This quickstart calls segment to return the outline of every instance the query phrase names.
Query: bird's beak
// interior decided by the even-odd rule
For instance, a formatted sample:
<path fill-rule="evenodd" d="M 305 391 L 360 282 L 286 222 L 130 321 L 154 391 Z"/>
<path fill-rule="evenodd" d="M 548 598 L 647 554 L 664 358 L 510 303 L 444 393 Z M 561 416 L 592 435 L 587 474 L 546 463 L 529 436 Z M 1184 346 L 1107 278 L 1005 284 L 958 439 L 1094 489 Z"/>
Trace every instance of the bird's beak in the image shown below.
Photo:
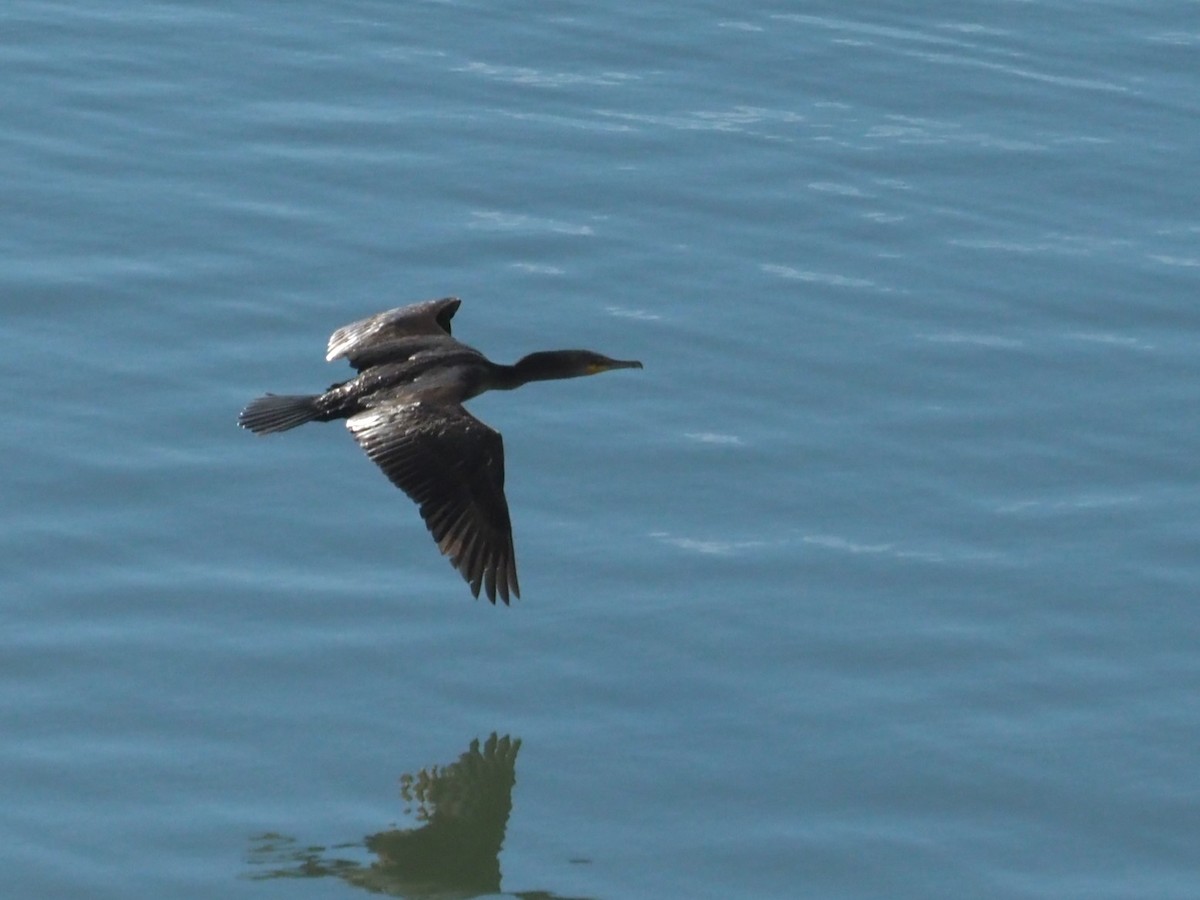
<path fill-rule="evenodd" d="M 643 368 L 642 362 L 634 360 L 617 360 L 605 357 L 589 362 L 586 367 L 585 373 L 589 375 L 605 372 L 617 369 L 632 368 Z"/>

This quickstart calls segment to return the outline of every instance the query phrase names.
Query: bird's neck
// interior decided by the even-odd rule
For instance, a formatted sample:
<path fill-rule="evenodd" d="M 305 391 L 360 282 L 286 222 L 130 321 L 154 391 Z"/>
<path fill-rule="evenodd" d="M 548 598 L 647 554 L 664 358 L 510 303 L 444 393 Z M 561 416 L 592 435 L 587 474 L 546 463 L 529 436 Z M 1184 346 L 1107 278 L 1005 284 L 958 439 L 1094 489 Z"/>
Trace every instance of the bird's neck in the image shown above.
<path fill-rule="evenodd" d="M 534 381 L 553 380 L 569 378 L 581 373 L 566 368 L 568 353 L 557 351 L 540 351 L 525 356 L 512 365 L 497 364 L 493 370 L 493 388 L 504 390 L 513 389 Z"/>

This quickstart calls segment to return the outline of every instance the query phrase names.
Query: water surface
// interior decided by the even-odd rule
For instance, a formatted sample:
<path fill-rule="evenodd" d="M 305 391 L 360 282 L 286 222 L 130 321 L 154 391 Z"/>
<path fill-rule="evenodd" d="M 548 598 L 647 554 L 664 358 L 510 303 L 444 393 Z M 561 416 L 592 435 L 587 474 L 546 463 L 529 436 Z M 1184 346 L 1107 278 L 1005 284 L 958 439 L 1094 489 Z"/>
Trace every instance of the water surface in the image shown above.
<path fill-rule="evenodd" d="M 1193 4 L 1064 3 L 777 5 L 758 8 L 358 2 L 249 9 L 231 4 L 18 2 L 6 11 L 0 55 L 6 126 L 0 138 L 0 283 L 5 325 L 1 562 L 8 577 L 0 612 L 0 850 L 12 897 L 251 897 L 522 895 L 569 897 L 1194 897 L 1200 832 L 1197 485 L 1198 85 Z M 647 368 L 480 397 L 471 409 L 504 434 L 523 599 L 506 610 L 475 601 L 431 543 L 415 511 L 335 425 L 258 440 L 235 427 L 236 411 L 258 392 L 319 390 L 347 371 L 321 362 L 328 332 L 377 309 L 450 293 L 463 297 L 455 335 L 503 362 L 532 350 L 585 345 Z"/>

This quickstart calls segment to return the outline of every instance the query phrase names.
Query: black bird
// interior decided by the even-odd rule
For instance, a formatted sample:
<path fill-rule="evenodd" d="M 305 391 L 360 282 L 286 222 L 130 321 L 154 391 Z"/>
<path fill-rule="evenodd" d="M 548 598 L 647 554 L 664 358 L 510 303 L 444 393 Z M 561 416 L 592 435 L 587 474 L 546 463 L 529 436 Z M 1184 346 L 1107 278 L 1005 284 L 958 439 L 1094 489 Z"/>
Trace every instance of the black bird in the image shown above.
<path fill-rule="evenodd" d="M 250 403 L 239 415 L 239 425 L 261 435 L 288 430 L 306 422 L 344 419 L 354 438 L 391 481 L 419 505 L 421 515 L 441 551 L 466 580 L 476 598 L 482 586 L 493 605 L 498 594 L 505 604 L 519 593 L 510 517 L 504 490 L 504 461 L 501 435 L 465 410 L 462 403 L 487 390 L 515 388 L 532 381 L 570 378 L 622 368 L 643 368 L 639 361 L 616 360 L 587 350 L 532 352 L 513 365 L 497 364 L 452 337 L 450 323 L 462 301 L 452 296 L 389 310 L 338 329 L 329 339 L 326 360 L 346 359 L 359 374 L 317 395 L 266 395 Z"/>

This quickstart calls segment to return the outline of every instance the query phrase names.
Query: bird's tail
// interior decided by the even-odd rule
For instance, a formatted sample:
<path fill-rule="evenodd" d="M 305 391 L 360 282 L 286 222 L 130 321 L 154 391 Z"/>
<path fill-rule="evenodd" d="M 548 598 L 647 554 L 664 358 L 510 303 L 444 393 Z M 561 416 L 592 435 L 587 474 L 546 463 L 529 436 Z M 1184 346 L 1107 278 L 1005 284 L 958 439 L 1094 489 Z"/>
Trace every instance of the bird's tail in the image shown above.
<path fill-rule="evenodd" d="M 321 412 L 317 405 L 318 395 L 278 395 L 268 394 L 251 402 L 240 414 L 238 418 L 239 425 L 259 435 L 284 431 L 321 417 Z"/>

